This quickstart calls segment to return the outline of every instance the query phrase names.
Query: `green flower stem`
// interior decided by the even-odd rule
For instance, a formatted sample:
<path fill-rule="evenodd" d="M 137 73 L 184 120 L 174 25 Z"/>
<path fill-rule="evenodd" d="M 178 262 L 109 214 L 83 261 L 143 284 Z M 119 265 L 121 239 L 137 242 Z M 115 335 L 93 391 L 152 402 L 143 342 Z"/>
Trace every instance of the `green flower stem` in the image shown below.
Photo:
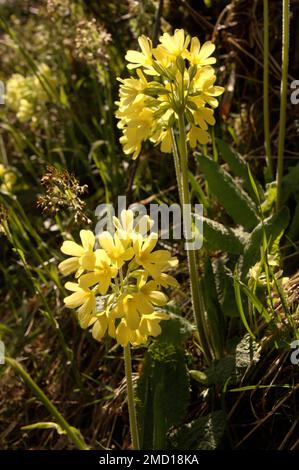
<path fill-rule="evenodd" d="M 278 152 L 277 171 L 276 179 L 277 187 L 277 194 L 276 207 L 277 211 L 281 208 L 281 185 L 283 174 L 284 145 L 285 141 L 286 117 L 287 88 L 288 68 L 289 39 L 289 0 L 283 0 L 282 33 L 282 68 L 281 91 L 280 111 L 279 132 Z"/>
<path fill-rule="evenodd" d="M 12 367 L 17 374 L 20 375 L 26 384 L 40 400 L 55 419 L 60 426 L 65 432 L 69 438 L 79 450 L 89 450 L 89 449 L 83 438 L 78 430 L 70 425 L 63 417 L 55 406 L 48 398 L 40 388 L 33 380 L 30 376 L 17 361 L 9 357 L 5 357 L 5 361 L 8 365 Z"/>
<path fill-rule="evenodd" d="M 134 450 L 139 450 L 139 438 L 136 413 L 134 397 L 133 383 L 132 376 L 131 357 L 130 344 L 124 347 L 124 353 L 125 369 L 127 385 L 127 394 L 129 415 L 131 436 L 132 440 L 132 445 Z"/>
<path fill-rule="evenodd" d="M 171 128 L 172 147 L 172 151 L 174 159 L 174 161 L 176 176 L 178 187 L 179 196 L 181 207 L 183 203 L 182 196 L 181 174 L 180 161 L 180 160 L 177 147 L 177 143 L 175 137 L 174 130 L 175 129 Z"/>
<path fill-rule="evenodd" d="M 204 328 L 205 318 L 200 296 L 201 296 L 200 287 L 198 277 L 198 272 L 196 256 L 196 250 L 187 250 L 188 265 L 190 278 L 192 303 L 194 315 L 199 334 L 202 349 L 205 356 L 209 362 L 211 359 L 211 355 Z M 187 151 L 186 132 L 185 128 L 184 113 L 179 113 L 179 145 L 180 161 L 181 177 L 182 199 L 183 209 L 184 227 L 186 228 L 190 222 L 189 218 L 191 217 L 190 198 L 189 190 L 188 171 Z M 180 185 L 180 181 L 178 181 L 178 186 Z M 187 209 L 187 214 L 185 213 Z"/>
<path fill-rule="evenodd" d="M 269 9 L 268 0 L 264 0 L 264 32 L 263 36 L 264 40 L 263 49 L 263 109 L 264 125 L 265 147 L 266 156 L 267 172 L 267 178 L 272 181 L 273 177 L 273 169 L 271 152 L 270 131 L 269 106 Z"/>

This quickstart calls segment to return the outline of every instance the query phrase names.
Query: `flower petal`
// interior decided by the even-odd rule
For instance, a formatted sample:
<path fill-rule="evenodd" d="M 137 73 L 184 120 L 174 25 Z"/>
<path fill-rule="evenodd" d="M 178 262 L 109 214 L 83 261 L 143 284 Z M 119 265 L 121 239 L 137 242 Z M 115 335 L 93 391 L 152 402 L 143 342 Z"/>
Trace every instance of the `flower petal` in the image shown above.
<path fill-rule="evenodd" d="M 95 242 L 95 236 L 92 231 L 88 230 L 81 230 L 80 232 L 80 236 L 82 244 L 86 251 L 87 250 L 93 250 L 93 249 Z"/>
<path fill-rule="evenodd" d="M 92 330 L 92 334 L 93 338 L 99 341 L 102 339 L 105 334 L 107 329 L 108 321 L 105 313 L 102 316 L 98 317 L 98 318 L 94 324 Z"/>
<path fill-rule="evenodd" d="M 61 248 L 61 251 L 65 254 L 73 256 L 77 256 L 79 257 L 83 255 L 85 250 L 84 249 L 83 247 L 73 241 L 67 240 L 68 241 L 64 241 Z"/>
<path fill-rule="evenodd" d="M 76 271 L 79 267 L 78 257 L 71 257 L 61 262 L 58 266 L 59 269 L 63 275 L 68 275 Z"/>

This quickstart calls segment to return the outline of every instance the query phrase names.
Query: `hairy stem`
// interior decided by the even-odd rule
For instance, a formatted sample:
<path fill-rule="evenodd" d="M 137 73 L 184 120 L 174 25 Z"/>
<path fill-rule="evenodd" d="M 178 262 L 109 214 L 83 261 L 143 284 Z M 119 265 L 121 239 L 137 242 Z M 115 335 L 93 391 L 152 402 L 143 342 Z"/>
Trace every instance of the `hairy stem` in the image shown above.
<path fill-rule="evenodd" d="M 133 383 L 132 376 L 131 357 L 130 344 L 124 347 L 124 353 L 125 369 L 127 385 L 127 394 L 129 415 L 130 425 L 130 429 L 132 442 L 132 446 L 134 450 L 139 450 L 139 438 L 136 413 L 134 397 Z"/>
<path fill-rule="evenodd" d="M 278 150 L 277 173 L 276 177 L 277 189 L 277 194 L 276 207 L 277 211 L 281 208 L 281 185 L 283 173 L 284 147 L 285 139 L 286 119 L 287 89 L 288 67 L 289 39 L 289 0 L 283 0 L 282 33 L 282 69 L 281 90 L 280 111 L 279 134 Z"/>
<path fill-rule="evenodd" d="M 192 302 L 194 315 L 199 334 L 200 339 L 203 352 L 207 360 L 210 361 L 211 355 L 204 328 L 205 321 L 205 317 L 200 297 L 201 295 L 198 274 L 196 255 L 196 251 L 188 249 L 187 254 L 189 273 L 190 277 L 191 293 Z M 189 189 L 188 174 L 187 147 L 184 114 L 180 112 L 179 117 L 179 149 L 180 159 L 181 181 L 177 181 L 179 186 L 181 184 L 182 191 L 181 192 L 184 230 L 191 224 L 191 210 Z"/>
<path fill-rule="evenodd" d="M 179 196 L 181 207 L 183 203 L 182 196 L 181 173 L 179 153 L 178 155 L 178 153 L 177 144 L 174 133 L 174 129 L 172 127 L 171 131 L 172 145 L 172 153 L 173 153 L 175 169 Z"/>
<path fill-rule="evenodd" d="M 267 179 L 272 180 L 273 178 L 273 168 L 271 152 L 270 131 L 269 108 L 269 9 L 268 0 L 264 0 L 264 32 L 263 36 L 264 40 L 263 55 L 263 109 L 264 125 L 265 147 L 267 170 Z"/>

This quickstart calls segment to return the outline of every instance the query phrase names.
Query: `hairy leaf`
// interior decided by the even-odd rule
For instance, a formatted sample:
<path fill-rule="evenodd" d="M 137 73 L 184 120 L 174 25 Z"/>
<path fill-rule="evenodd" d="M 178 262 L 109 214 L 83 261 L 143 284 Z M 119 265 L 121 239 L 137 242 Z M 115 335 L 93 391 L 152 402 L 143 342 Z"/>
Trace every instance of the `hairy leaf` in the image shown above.
<path fill-rule="evenodd" d="M 205 157 L 198 160 L 200 167 L 204 174 L 208 182 L 210 190 L 216 197 L 236 223 L 241 225 L 247 229 L 252 230 L 259 222 L 259 218 L 257 214 L 256 208 L 253 202 L 244 190 L 236 182 L 229 173 L 224 170 L 215 162 L 209 158 Z"/>
<path fill-rule="evenodd" d="M 218 410 L 207 415 L 208 416 L 203 416 L 181 427 L 170 435 L 170 439 L 171 439 L 175 448 L 182 450 L 213 450 L 218 447 L 222 440 L 226 425 L 226 416 L 222 410 Z"/>

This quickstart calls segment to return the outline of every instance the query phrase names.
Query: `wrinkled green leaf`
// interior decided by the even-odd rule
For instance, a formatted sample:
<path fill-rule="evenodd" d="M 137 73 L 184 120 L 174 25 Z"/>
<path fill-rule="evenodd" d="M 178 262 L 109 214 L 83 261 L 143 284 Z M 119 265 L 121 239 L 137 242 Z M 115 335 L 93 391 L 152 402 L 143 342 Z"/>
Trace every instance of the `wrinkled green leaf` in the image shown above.
<path fill-rule="evenodd" d="M 253 202 L 244 190 L 236 182 L 229 173 L 224 170 L 215 162 L 208 157 L 198 159 L 200 167 L 204 174 L 209 185 L 209 189 L 216 197 L 236 223 L 250 230 L 254 228 L 259 222 L 256 207 Z"/>
<path fill-rule="evenodd" d="M 228 252 L 229 253 L 239 255 L 243 253 L 247 239 L 247 235 L 246 233 L 229 228 L 218 222 L 212 220 L 202 216 L 203 228 L 203 232 L 204 242 L 212 249 L 214 249 Z M 200 216 L 196 215 L 196 218 L 200 218 Z"/>
<path fill-rule="evenodd" d="M 225 414 L 222 410 L 218 410 L 207 415 L 208 416 L 203 416 L 179 428 L 171 433 L 170 438 L 173 443 L 174 448 L 182 450 L 213 450 L 217 448 L 221 442 L 225 431 L 226 423 L 226 418 Z"/>

